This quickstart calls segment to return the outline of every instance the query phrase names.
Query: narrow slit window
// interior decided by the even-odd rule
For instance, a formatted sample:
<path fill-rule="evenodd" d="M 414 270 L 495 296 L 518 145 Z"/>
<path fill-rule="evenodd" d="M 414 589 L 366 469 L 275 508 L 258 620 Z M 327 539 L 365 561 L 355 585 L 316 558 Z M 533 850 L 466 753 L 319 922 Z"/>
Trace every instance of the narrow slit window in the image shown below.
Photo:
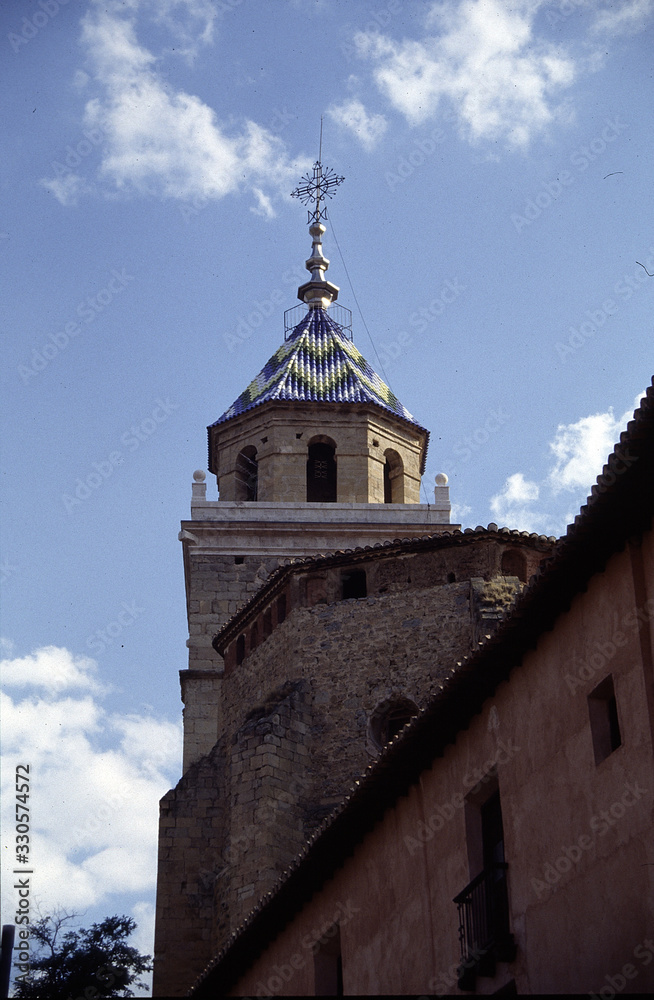
<path fill-rule="evenodd" d="M 599 764 L 622 745 L 622 740 L 619 722 L 613 678 L 610 674 L 591 693 L 588 697 L 588 702 L 591 732 L 595 759 L 595 763 Z"/>

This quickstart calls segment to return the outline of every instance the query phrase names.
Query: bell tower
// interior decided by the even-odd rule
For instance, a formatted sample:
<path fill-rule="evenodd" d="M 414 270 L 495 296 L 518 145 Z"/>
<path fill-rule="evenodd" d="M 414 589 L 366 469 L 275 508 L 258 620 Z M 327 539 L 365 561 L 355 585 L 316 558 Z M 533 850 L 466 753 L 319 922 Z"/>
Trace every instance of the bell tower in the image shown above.
<path fill-rule="evenodd" d="M 183 521 L 179 537 L 183 545 L 189 631 L 189 669 L 180 671 L 184 712 L 184 770 L 212 749 L 221 730 L 220 689 L 223 663 L 212 647 L 212 637 L 283 561 L 451 530 L 448 479 L 439 474 L 433 503 L 420 504 L 420 492 L 429 436 L 352 343 L 351 312 L 335 302 L 340 289 L 325 278 L 329 263 L 322 250 L 326 216 L 325 200 L 342 180 L 318 162 L 293 194 L 312 206 L 308 213 L 311 253 L 305 264 L 311 278 L 297 290 L 302 304 L 286 311 L 284 341 L 242 393 L 208 429 L 209 471 L 217 478 L 218 500 L 207 499 L 204 471 L 195 472 L 190 521 Z"/>
<path fill-rule="evenodd" d="M 184 718 L 183 779 L 161 802 L 155 957 L 155 994 L 180 995 L 233 928 L 234 916 L 256 900 L 253 887 L 242 887 L 223 911 L 215 900 L 228 898 L 237 881 L 231 873 L 230 828 L 241 823 L 235 811 L 241 782 L 235 742 L 256 719 L 234 719 L 234 683 L 213 643 L 214 636 L 266 582 L 281 563 L 452 531 L 447 477 L 438 475 L 433 503 L 419 503 L 429 435 L 367 362 L 353 343 L 350 311 L 335 303 L 340 289 L 325 278 L 329 263 L 323 254 L 326 214 L 324 203 L 341 181 L 318 160 L 295 194 L 309 205 L 310 257 L 305 261 L 310 277 L 298 290 L 300 305 L 286 311 L 284 340 L 249 385 L 208 429 L 209 471 L 217 479 L 218 498 L 207 498 L 206 472 L 194 472 L 190 518 L 181 523 L 188 624 L 188 668 L 180 670 Z M 261 691 L 247 690 L 235 700 L 243 714 L 268 695 L 260 678 Z M 271 856 L 277 858 L 279 837 L 272 828 L 256 836 L 271 836 Z M 291 733 L 305 724 L 297 713 L 289 723 Z M 257 654 L 266 654 L 265 622 Z M 299 688 L 287 696 L 292 700 L 306 697 Z M 278 858 L 266 875 L 272 885 Z M 287 834 L 291 844 L 299 834 L 295 828 Z M 276 610 L 276 625 L 284 619 Z"/>

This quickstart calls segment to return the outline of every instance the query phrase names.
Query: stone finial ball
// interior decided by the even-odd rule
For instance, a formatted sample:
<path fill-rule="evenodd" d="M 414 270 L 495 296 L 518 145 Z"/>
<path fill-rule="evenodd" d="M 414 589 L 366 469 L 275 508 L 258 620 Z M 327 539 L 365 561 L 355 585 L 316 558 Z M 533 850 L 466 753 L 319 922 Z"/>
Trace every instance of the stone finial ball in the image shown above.
<path fill-rule="evenodd" d="M 437 486 L 443 486 L 447 485 L 448 481 L 448 476 L 444 473 L 438 473 L 435 477 L 435 482 Z"/>
<path fill-rule="evenodd" d="M 201 483 L 205 481 L 206 477 L 206 473 L 202 470 L 196 470 L 193 474 L 193 480 L 196 482 Z"/>

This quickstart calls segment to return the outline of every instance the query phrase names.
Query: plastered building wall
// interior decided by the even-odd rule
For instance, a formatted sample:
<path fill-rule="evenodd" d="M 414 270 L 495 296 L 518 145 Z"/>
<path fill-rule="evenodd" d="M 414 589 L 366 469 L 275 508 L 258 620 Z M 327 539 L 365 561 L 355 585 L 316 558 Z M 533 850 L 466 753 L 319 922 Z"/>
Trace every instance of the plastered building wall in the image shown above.
<path fill-rule="evenodd" d="M 498 964 L 493 978 L 478 977 L 475 992 L 489 994 L 513 984 L 518 994 L 596 993 L 603 996 L 654 992 L 654 858 L 651 834 L 654 817 L 653 763 L 654 541 L 651 529 L 641 542 L 617 553 L 545 634 L 456 739 L 354 850 L 340 869 L 283 929 L 234 986 L 233 995 L 310 995 L 316 992 L 317 939 L 339 923 L 345 995 L 457 993 L 458 916 L 452 900 L 477 872 L 466 824 L 466 809 L 483 795 L 484 782 L 474 788 L 480 773 L 497 782 L 501 798 L 509 888 L 510 925 L 517 947 L 515 962 Z M 615 690 L 622 744 L 597 763 L 587 697 L 610 674 Z"/>

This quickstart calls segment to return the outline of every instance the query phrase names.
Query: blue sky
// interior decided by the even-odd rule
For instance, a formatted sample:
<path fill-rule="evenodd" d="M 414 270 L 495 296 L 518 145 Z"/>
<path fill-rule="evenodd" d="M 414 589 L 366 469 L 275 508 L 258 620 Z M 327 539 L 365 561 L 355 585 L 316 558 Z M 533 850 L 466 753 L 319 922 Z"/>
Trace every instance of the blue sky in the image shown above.
<path fill-rule="evenodd" d="M 140 922 L 139 944 L 149 952 L 154 894 L 157 799 L 180 775 L 180 707 L 177 671 L 185 666 L 186 626 L 179 521 L 188 516 L 193 470 L 206 467 L 206 427 L 232 403 L 283 339 L 283 309 L 294 307 L 310 245 L 304 208 L 289 195 L 317 156 L 320 119 L 324 115 L 323 162 L 347 178 L 332 202 L 324 247 L 342 303 L 353 310 L 354 342 L 431 435 L 423 495 L 431 500 L 435 473 L 448 473 L 455 518 L 465 526 L 498 524 L 557 535 L 566 531 L 651 376 L 652 304 L 654 259 L 651 177 L 654 148 L 651 112 L 654 3 L 650 0 L 472 0 L 428 4 L 414 0 L 104 0 L 8 0 L 0 12 L 5 153 L 0 244 L 6 281 L 2 307 L 3 385 L 3 789 L 18 761 L 33 765 L 35 896 L 44 910 L 58 904 L 96 919 L 113 912 L 132 912 Z M 2 919 L 16 903 L 5 878 Z M 6 861 L 12 832 L 5 817 L 3 852 Z"/>

